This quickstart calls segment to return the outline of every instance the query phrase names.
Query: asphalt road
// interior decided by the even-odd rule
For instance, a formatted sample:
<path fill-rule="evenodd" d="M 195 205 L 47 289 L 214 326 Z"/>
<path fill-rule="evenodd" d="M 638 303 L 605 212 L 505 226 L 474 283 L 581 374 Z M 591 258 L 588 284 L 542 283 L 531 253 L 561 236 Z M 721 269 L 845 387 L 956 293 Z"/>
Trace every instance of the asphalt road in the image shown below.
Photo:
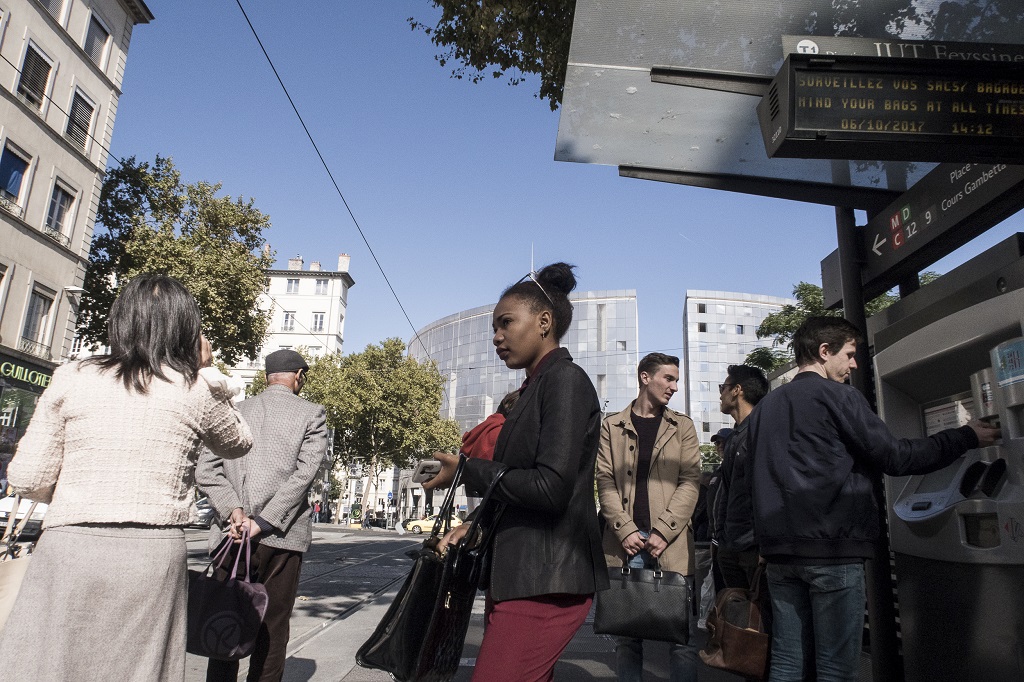
<path fill-rule="evenodd" d="M 286 680 L 307 682 L 311 680 L 341 680 L 355 665 L 354 652 L 370 633 L 384 611 L 373 610 L 368 618 L 364 609 L 357 620 L 352 617 L 377 595 L 398 588 L 411 566 L 411 560 L 404 553 L 422 543 L 422 536 L 400 535 L 392 531 L 365 531 L 317 525 L 314 534 L 313 543 L 303 560 L 298 596 L 292 616 Z M 209 564 L 207 549 L 208 531 L 186 530 L 190 568 L 201 570 Z M 188 654 L 186 665 L 186 682 L 199 682 L 205 679 L 206 659 Z M 339 655 L 339 647 L 327 640 L 341 639 L 351 650 L 347 657 Z M 324 655 L 308 658 L 297 656 L 301 650 L 310 653 L 319 647 L 324 649 Z M 241 670 L 243 679 L 247 663 L 243 661 Z"/>

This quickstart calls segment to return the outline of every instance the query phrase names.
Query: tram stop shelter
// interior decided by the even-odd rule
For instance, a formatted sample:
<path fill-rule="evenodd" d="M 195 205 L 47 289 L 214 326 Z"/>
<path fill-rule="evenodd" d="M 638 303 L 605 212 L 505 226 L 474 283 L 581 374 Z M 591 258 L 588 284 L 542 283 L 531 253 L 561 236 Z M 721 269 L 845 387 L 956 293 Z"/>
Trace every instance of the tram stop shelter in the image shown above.
<path fill-rule="evenodd" d="M 889 121 L 893 107 L 921 107 L 914 119 L 934 119 L 955 135 L 924 149 L 920 158 L 900 158 L 884 135 L 862 148 L 885 158 L 848 159 L 829 147 L 830 131 L 820 133 L 820 154 L 813 139 L 802 148 L 802 158 L 769 157 L 758 107 L 791 54 L 810 55 L 821 61 L 865 58 L 895 75 L 925 62 L 941 70 L 941 61 L 983 77 L 993 74 L 1017 78 L 1024 63 L 1019 27 L 1024 10 L 1016 0 L 886 0 L 840 3 L 829 0 L 765 0 L 760 2 L 673 0 L 577 0 L 555 155 L 555 160 L 617 166 L 621 176 L 835 206 L 838 250 L 822 257 L 823 286 L 828 306 L 843 305 L 845 316 L 864 330 L 864 301 L 898 286 L 903 296 L 918 288 L 918 272 L 1024 207 L 1024 167 L 996 157 L 976 144 L 994 125 L 1010 131 L 1011 149 L 1018 154 L 1024 146 L 1024 93 L 1008 90 L 995 99 L 996 107 L 964 117 L 976 96 L 966 91 L 944 105 L 943 115 L 932 115 L 930 100 L 909 104 L 887 80 L 887 94 L 867 93 L 872 101 L 857 111 L 858 93 L 844 90 L 830 106 L 845 110 L 837 122 Z M 869 626 L 874 680 L 901 679 L 888 553 L 884 547 L 868 566 Z M 863 343 L 852 383 L 870 396 L 870 359 Z M 965 184 L 978 190 L 951 202 Z M 858 225 L 856 211 L 863 211 L 867 222 Z M 889 132 L 888 123 L 877 123 L 881 132 Z"/>

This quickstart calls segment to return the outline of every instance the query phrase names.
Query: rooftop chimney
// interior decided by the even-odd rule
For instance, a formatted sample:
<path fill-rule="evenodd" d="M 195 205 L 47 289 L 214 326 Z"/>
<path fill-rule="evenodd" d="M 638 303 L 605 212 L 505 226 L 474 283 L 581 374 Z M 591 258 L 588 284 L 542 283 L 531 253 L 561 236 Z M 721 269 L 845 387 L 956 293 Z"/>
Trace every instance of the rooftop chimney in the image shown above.
<path fill-rule="evenodd" d="M 350 256 L 347 254 L 341 253 L 338 258 L 338 263 L 337 272 L 348 272 L 350 263 Z"/>
<path fill-rule="evenodd" d="M 322 270 L 320 261 L 313 261 L 310 263 L 309 270 L 312 271 L 320 271 Z"/>
<path fill-rule="evenodd" d="M 298 255 L 293 258 L 289 258 L 287 269 L 290 270 L 302 270 L 303 263 L 303 259 L 301 255 Z"/>

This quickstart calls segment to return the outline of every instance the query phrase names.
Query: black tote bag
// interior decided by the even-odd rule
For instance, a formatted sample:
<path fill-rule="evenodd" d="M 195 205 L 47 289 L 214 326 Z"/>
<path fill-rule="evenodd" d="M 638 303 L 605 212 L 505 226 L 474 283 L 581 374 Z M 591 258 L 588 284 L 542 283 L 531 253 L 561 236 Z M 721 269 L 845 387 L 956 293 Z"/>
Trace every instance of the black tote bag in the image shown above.
<path fill-rule="evenodd" d="M 655 569 L 630 568 L 626 566 L 608 568 L 610 587 L 596 594 L 596 608 L 594 626 L 594 633 L 686 644 L 689 640 L 690 586 L 687 577 L 675 572 L 661 570 L 659 562 Z"/>
<path fill-rule="evenodd" d="M 202 572 L 189 570 L 186 650 L 190 653 L 214 659 L 233 661 L 246 657 L 252 652 L 267 609 L 268 597 L 265 586 L 250 581 L 251 540 L 245 528 L 231 573 L 223 580 L 217 579 L 211 574 L 224 564 L 233 543 L 229 537 L 225 539 L 209 566 Z M 243 545 L 246 553 L 245 577 L 241 580 L 236 578 Z"/>
<path fill-rule="evenodd" d="M 488 488 L 465 538 L 440 557 L 435 548 L 448 523 L 454 503 L 454 491 L 459 485 L 466 459 L 463 455 L 452 485 L 447 493 L 431 535 L 419 550 L 409 553 L 415 560 L 413 569 L 372 635 L 358 650 L 356 659 L 359 666 L 387 671 L 398 682 L 443 682 L 452 678 L 457 670 L 486 553 L 503 506 L 492 502 L 491 497 L 504 471 L 500 472 Z"/>

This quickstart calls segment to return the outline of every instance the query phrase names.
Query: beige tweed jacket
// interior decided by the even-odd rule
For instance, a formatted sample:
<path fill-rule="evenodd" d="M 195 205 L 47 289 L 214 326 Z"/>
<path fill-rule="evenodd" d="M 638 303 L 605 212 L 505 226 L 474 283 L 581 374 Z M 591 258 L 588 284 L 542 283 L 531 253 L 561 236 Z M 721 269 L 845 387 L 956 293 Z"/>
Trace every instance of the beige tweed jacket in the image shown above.
<path fill-rule="evenodd" d="M 247 516 L 259 516 L 271 524 L 274 530 L 259 536 L 260 543 L 267 546 L 301 552 L 308 550 L 312 537 L 312 524 L 307 496 L 327 451 L 327 432 L 324 407 L 294 395 L 287 387 L 271 384 L 259 395 L 239 403 L 238 408 L 252 432 L 254 444 L 248 455 L 238 460 L 224 460 L 205 450 L 200 456 L 195 478 L 201 493 L 207 495 L 223 526 L 233 510 L 240 507 Z M 222 538 L 221 529 L 214 525 L 211 529 L 211 546 Z"/>

